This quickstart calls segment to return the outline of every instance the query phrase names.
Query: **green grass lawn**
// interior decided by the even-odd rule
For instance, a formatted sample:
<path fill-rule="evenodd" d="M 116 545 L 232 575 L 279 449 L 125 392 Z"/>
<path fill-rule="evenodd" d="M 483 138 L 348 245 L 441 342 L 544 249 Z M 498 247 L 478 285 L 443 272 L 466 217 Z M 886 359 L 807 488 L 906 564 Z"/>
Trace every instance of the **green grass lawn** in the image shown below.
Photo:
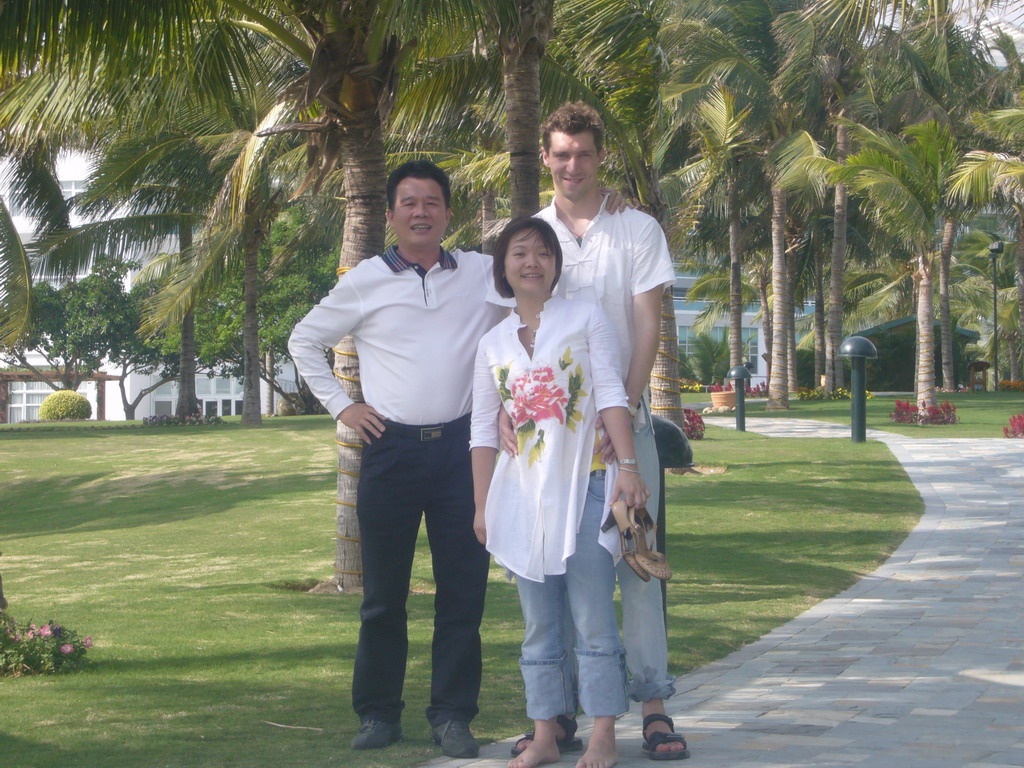
<path fill-rule="evenodd" d="M 436 755 L 422 714 L 427 702 L 432 595 L 425 539 L 421 541 L 409 603 L 411 648 L 406 690 L 405 741 L 380 753 L 354 753 L 347 748 L 357 725 L 348 696 L 357 628 L 358 595 L 313 595 L 297 589 L 330 576 L 333 563 L 334 432 L 326 416 L 270 420 L 262 427 L 143 428 L 120 430 L 33 430 L 0 432 L 0 565 L 12 613 L 20 622 L 56 620 L 95 640 L 87 669 L 70 675 L 0 680 L 0 765 L 27 768 L 178 766 L 410 766 Z M 920 499 L 884 445 L 830 440 L 781 440 L 709 427 L 706 439 L 694 445 L 698 464 L 727 468 L 721 475 L 668 477 L 668 549 L 676 576 L 669 585 L 671 668 L 678 674 L 728 654 L 868 573 L 898 545 L 923 510 Z M 476 734 L 483 740 L 503 739 L 525 728 L 522 688 L 517 663 L 522 624 L 514 586 L 493 569 L 484 624 L 485 677 Z"/>
<path fill-rule="evenodd" d="M 939 403 L 948 401 L 956 407 L 960 422 L 954 425 L 900 425 L 892 423 L 889 414 L 895 411 L 895 400 L 913 401 L 913 396 L 876 396 L 866 400 L 866 427 L 918 438 L 1003 438 L 1003 427 L 1008 425 L 1011 416 L 1024 412 L 1024 393 L 1013 392 L 964 393 L 940 393 L 937 399 Z M 834 401 L 800 401 L 793 398 L 788 410 L 765 411 L 765 400 L 747 400 L 746 405 L 747 416 L 765 416 L 812 419 L 849 424 L 851 420 L 851 404 L 850 400 Z"/>

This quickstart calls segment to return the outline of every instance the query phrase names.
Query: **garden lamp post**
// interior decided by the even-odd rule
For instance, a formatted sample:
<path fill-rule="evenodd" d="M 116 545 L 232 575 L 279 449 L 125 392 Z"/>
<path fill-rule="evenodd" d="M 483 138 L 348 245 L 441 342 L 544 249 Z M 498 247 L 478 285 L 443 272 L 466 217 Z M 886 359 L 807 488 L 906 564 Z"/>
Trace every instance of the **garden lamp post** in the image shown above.
<path fill-rule="evenodd" d="M 733 386 L 736 393 L 736 402 L 735 411 L 736 427 L 737 431 L 745 431 L 745 396 L 746 384 L 751 378 L 751 374 L 749 370 L 746 366 L 741 364 L 733 367 L 728 371 L 727 378 L 734 382 Z"/>
<path fill-rule="evenodd" d="M 838 355 L 842 357 L 850 357 L 852 373 L 851 380 L 851 432 L 852 442 L 857 443 L 866 442 L 866 407 L 865 360 L 868 358 L 877 359 L 877 349 L 870 340 L 862 336 L 851 336 L 844 340 L 839 347 Z"/>
<path fill-rule="evenodd" d="M 1004 244 L 1001 240 L 997 240 L 989 245 L 989 251 L 992 264 L 993 306 L 993 371 L 994 375 L 993 386 L 993 391 L 997 391 L 999 384 L 998 353 L 998 297 L 997 274 L 997 262 L 998 256 L 1004 251 Z"/>

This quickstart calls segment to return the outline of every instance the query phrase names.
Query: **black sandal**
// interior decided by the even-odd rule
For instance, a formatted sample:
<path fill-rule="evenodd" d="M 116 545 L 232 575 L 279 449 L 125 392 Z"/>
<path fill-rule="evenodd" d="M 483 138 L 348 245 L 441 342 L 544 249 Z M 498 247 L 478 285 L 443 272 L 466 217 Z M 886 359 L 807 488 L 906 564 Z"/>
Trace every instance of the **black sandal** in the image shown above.
<path fill-rule="evenodd" d="M 674 732 L 674 724 L 671 718 L 662 714 L 652 714 L 645 717 L 642 724 L 643 736 L 642 752 L 650 759 L 660 761 L 685 759 L 690 757 L 690 753 L 687 747 L 687 743 L 683 735 Z M 648 725 L 655 722 L 665 722 L 673 732 L 668 734 L 657 730 L 648 739 L 647 732 Z M 669 743 L 680 743 L 684 746 L 682 750 L 663 751 L 657 751 L 657 747 Z"/>
<path fill-rule="evenodd" d="M 560 752 L 577 752 L 583 749 L 583 740 L 575 736 L 578 725 L 576 720 L 563 715 L 558 715 L 555 721 L 563 728 L 565 735 L 555 740 Z M 511 756 L 516 757 L 523 753 L 526 748 L 520 749 L 516 746 L 522 741 L 527 740 L 533 741 L 535 737 L 535 730 L 530 730 L 517 740 L 511 751 Z"/>

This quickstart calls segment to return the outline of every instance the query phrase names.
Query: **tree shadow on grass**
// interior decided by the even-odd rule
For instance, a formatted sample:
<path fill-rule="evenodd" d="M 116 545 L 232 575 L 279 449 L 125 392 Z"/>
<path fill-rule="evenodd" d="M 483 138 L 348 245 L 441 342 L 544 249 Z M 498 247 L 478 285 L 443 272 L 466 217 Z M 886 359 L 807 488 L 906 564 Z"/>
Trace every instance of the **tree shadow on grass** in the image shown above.
<path fill-rule="evenodd" d="M 276 498 L 291 497 L 318 489 L 317 482 L 322 483 L 325 491 L 329 490 L 322 471 L 313 474 L 288 471 L 270 473 L 262 466 L 258 474 L 242 469 L 216 469 L 216 484 L 208 484 L 197 478 L 183 478 L 180 472 L 160 471 L 123 478 L 112 478 L 100 473 L 86 473 L 64 477 L 58 486 L 50 479 L 26 479 L 7 483 L 4 489 L 5 502 L 0 514 L 0 527 L 8 538 L 46 534 L 73 529 L 79 532 L 120 530 L 142 526 L 177 522 L 216 514 L 242 506 L 273 504 Z"/>

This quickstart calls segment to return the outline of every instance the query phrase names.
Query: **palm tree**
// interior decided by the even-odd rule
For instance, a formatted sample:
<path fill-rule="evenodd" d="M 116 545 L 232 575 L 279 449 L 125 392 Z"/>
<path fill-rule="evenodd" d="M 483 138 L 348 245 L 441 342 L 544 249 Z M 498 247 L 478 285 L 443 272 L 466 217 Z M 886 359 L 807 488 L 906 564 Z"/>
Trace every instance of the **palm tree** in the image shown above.
<path fill-rule="evenodd" d="M 847 166 L 836 166 L 833 171 L 834 178 L 844 180 L 855 191 L 863 195 L 868 208 L 880 227 L 904 244 L 913 255 L 915 266 L 914 278 L 917 300 L 917 353 L 916 400 L 933 406 L 935 400 L 933 279 L 935 259 L 938 255 L 935 248 L 937 224 L 947 217 L 946 199 L 947 181 L 960 159 L 954 139 L 950 131 L 933 120 L 905 129 L 902 137 L 861 127 L 853 127 L 853 134 L 862 147 L 847 158 Z"/>
<path fill-rule="evenodd" d="M 786 71 L 779 32 L 787 15 L 800 11 L 799 2 L 772 2 L 764 1 L 744 4 L 713 3 L 699 9 L 701 14 L 688 19 L 682 24 L 685 56 L 679 81 L 695 101 L 702 95 L 701 84 L 707 89 L 720 82 L 736 93 L 738 108 L 751 110 L 747 124 L 762 148 L 760 159 L 769 181 L 773 261 L 772 298 L 772 346 L 769 379 L 769 408 L 787 408 L 791 373 L 789 361 L 793 316 L 792 277 L 787 261 L 789 220 L 787 178 L 797 158 L 818 151 L 806 127 L 805 105 L 782 97 Z"/>
<path fill-rule="evenodd" d="M 0 159 L 6 166 L 5 178 L 8 189 L 8 200 L 0 199 L 0 346 L 13 346 L 29 329 L 31 321 L 31 297 L 33 267 L 31 253 L 20 237 L 11 216 L 10 204 L 14 203 L 37 222 L 37 231 L 41 235 L 68 227 L 69 206 L 62 193 L 55 169 L 58 146 L 54 141 L 19 131 L 17 126 L 9 126 L 0 139 Z M 76 274 L 73 267 L 62 270 L 64 274 Z"/>
<path fill-rule="evenodd" d="M 697 107 L 693 116 L 698 152 L 693 162 L 681 169 L 680 174 L 689 184 L 694 199 L 702 199 L 714 189 L 724 187 L 724 215 L 728 223 L 729 287 L 728 297 L 730 362 L 733 367 L 743 362 L 742 324 L 743 298 L 742 272 L 743 264 L 742 215 L 740 190 L 742 162 L 755 152 L 754 145 L 743 129 L 750 110 L 736 110 L 734 93 L 720 84 Z"/>

